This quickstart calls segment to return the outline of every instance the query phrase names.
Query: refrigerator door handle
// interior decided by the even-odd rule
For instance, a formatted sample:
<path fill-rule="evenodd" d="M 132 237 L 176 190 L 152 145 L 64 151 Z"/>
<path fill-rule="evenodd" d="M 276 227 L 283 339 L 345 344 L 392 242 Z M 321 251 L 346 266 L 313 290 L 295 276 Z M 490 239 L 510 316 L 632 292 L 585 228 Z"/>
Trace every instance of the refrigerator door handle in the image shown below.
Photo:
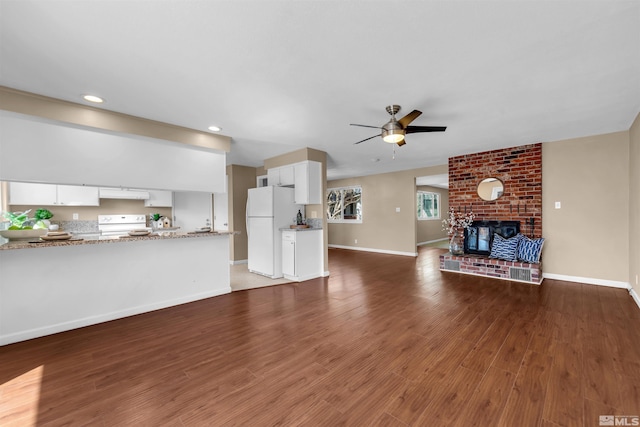
<path fill-rule="evenodd" d="M 245 224 L 247 235 L 247 239 L 249 236 L 249 224 L 248 226 L 249 217 L 248 212 L 249 214 L 249 198 L 247 198 L 245 212 Z"/>

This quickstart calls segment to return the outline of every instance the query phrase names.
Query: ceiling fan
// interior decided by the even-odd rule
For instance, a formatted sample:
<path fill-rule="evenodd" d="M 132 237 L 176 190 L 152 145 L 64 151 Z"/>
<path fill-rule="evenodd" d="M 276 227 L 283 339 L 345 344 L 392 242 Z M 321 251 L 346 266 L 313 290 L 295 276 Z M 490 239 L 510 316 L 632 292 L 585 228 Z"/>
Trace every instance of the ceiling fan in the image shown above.
<path fill-rule="evenodd" d="M 391 105 L 386 107 L 386 111 L 391 115 L 391 119 L 381 127 L 357 124 L 350 125 L 378 129 L 382 130 L 381 134 L 373 136 L 357 142 L 354 144 L 359 144 L 365 141 L 381 136 L 384 141 L 388 143 L 393 143 L 399 146 L 405 145 L 405 135 L 410 133 L 433 132 L 443 132 L 447 128 L 443 126 L 409 126 L 410 123 L 422 114 L 422 111 L 415 110 L 398 120 L 394 117 L 402 108 L 398 105 Z"/>

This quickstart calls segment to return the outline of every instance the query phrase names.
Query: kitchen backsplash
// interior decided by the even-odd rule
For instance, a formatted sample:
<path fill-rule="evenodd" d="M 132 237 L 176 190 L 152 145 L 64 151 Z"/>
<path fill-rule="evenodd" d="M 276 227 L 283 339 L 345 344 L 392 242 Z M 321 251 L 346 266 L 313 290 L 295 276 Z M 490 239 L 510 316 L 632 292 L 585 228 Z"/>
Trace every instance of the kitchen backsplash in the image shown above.
<path fill-rule="evenodd" d="M 52 224 L 57 224 L 61 230 L 73 233 L 98 233 L 98 221 L 86 220 L 59 221 L 52 220 L 51 221 Z"/>
<path fill-rule="evenodd" d="M 320 218 L 306 218 L 306 224 L 313 228 L 322 228 L 322 219 Z"/>

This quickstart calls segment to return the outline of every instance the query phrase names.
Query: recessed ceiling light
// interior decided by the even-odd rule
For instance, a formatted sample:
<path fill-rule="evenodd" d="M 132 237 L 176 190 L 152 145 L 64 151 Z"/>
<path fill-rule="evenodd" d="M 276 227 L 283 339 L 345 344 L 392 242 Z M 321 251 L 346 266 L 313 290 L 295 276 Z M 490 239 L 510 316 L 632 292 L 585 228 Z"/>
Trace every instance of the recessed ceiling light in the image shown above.
<path fill-rule="evenodd" d="M 97 96 L 93 95 L 84 95 L 83 98 L 84 99 L 87 101 L 95 103 L 103 103 L 104 101 L 103 99 Z"/>
<path fill-rule="evenodd" d="M 209 126 L 208 129 L 214 132 L 218 132 L 222 130 L 220 127 L 216 126 Z"/>

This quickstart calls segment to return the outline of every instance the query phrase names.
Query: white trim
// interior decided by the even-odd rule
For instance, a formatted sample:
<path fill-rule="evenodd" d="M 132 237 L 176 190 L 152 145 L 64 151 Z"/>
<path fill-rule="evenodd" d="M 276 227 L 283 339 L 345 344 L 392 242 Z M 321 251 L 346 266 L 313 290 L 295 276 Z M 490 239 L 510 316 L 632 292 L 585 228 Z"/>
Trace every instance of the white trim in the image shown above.
<path fill-rule="evenodd" d="M 171 300 L 161 301 L 104 314 L 84 318 L 17 332 L 0 336 L 0 346 L 27 340 L 66 331 L 97 324 L 130 316 L 196 301 L 221 295 L 231 293 L 231 287 L 225 287 L 214 291 L 210 291 L 186 296 Z"/>
<path fill-rule="evenodd" d="M 540 285 L 544 279 L 544 275 L 539 282 L 532 281 L 528 281 L 513 279 L 505 277 L 488 276 L 488 275 L 462 271 L 450 270 L 441 268 L 440 271 L 442 272 L 446 272 L 463 274 L 492 279 L 504 280 L 505 281 L 517 282 L 534 285 Z"/>
<path fill-rule="evenodd" d="M 229 263 L 231 265 L 248 264 L 248 259 L 243 259 L 245 260 L 230 260 Z"/>
<path fill-rule="evenodd" d="M 363 215 L 364 206 L 362 198 L 363 191 L 362 190 L 362 185 L 357 184 L 350 186 L 338 187 L 326 188 L 325 194 L 331 191 L 339 190 L 342 192 L 350 189 L 355 190 L 359 190 L 361 198 L 360 200 L 361 210 L 359 219 L 343 219 L 342 216 L 344 212 L 341 212 L 341 219 L 331 219 L 327 218 L 327 223 L 334 223 L 338 224 L 342 223 L 347 224 L 363 224 L 364 213 Z"/>
<path fill-rule="evenodd" d="M 424 245 L 448 240 L 448 238 L 443 238 L 439 239 L 433 240 L 417 243 L 417 246 L 421 246 Z"/>
<path fill-rule="evenodd" d="M 326 272 L 325 270 L 322 277 L 328 277 L 330 276 L 330 272 L 327 270 Z"/>
<path fill-rule="evenodd" d="M 638 306 L 640 309 L 640 298 L 633 288 L 632 287 L 629 291 L 629 292 L 631 296 Z"/>
<path fill-rule="evenodd" d="M 604 279 L 581 277 L 564 275 L 548 273 L 543 273 L 543 277 L 548 279 L 565 281 L 604 286 L 611 287 L 627 289 L 631 288 L 629 282 L 616 281 Z"/>
<path fill-rule="evenodd" d="M 292 276 L 285 274 L 283 274 L 283 278 L 290 280 L 294 282 L 302 282 L 314 279 L 323 277 L 322 275 L 312 274 L 307 275 L 303 276 Z"/>
<path fill-rule="evenodd" d="M 416 211 L 416 216 L 418 221 L 429 220 L 436 220 L 440 221 L 442 219 L 441 216 L 440 202 L 442 196 L 440 192 L 429 191 L 425 190 L 416 190 L 416 206 L 418 201 L 417 202 L 418 195 L 423 194 L 432 194 L 436 196 L 437 196 L 437 215 L 436 217 L 424 218 L 418 217 Z"/>
<path fill-rule="evenodd" d="M 398 255 L 415 257 L 419 256 L 417 252 L 409 252 L 393 251 L 380 249 L 366 248 L 350 246 L 339 245 L 335 245 L 329 244 L 328 247 L 331 248 L 344 249 L 360 251 L 379 253 L 385 254 Z"/>

